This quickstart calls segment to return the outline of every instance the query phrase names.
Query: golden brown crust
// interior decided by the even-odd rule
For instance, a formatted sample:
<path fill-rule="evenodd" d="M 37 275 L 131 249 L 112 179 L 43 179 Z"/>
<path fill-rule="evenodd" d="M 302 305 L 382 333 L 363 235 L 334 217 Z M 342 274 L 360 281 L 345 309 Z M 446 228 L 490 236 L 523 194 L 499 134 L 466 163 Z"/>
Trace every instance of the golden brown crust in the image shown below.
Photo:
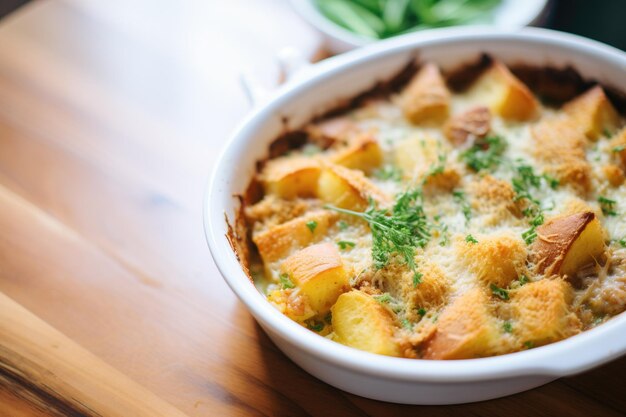
<path fill-rule="evenodd" d="M 616 111 L 607 97 L 601 86 L 595 86 L 579 96 L 564 105 L 563 110 L 585 134 L 589 140 L 597 140 L 606 130 L 613 131 L 619 124 L 619 117 Z"/>
<path fill-rule="evenodd" d="M 589 191 L 591 184 L 591 166 L 586 159 L 585 149 L 586 139 L 581 129 L 570 118 L 553 118 L 539 122 L 532 130 L 533 146 L 533 155 L 545 164 L 547 172 L 559 180 L 561 184 L 567 184 L 584 194 Z"/>

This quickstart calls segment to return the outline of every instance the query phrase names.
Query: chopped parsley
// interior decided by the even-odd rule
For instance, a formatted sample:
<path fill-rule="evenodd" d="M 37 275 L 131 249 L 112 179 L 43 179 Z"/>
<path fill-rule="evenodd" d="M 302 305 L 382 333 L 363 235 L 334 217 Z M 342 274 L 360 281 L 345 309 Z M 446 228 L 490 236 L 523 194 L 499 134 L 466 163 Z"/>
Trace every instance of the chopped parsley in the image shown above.
<path fill-rule="evenodd" d="M 322 331 L 324 329 L 325 325 L 323 322 L 315 321 L 310 321 L 307 323 L 307 327 L 311 330 L 318 332 Z"/>
<path fill-rule="evenodd" d="M 505 321 L 507 322 L 504 322 L 503 327 L 504 332 L 508 333 L 512 333 L 513 328 L 511 323 L 509 321 Z"/>
<path fill-rule="evenodd" d="M 392 299 L 389 293 L 385 293 L 381 295 L 375 295 L 373 298 L 377 301 L 382 304 L 389 303 Z"/>
<path fill-rule="evenodd" d="M 560 185 L 560 181 L 557 179 L 547 174 L 543 174 L 543 176 L 542 176 L 550 187 L 551 189 L 555 189 Z"/>
<path fill-rule="evenodd" d="M 490 287 L 492 294 L 502 299 L 503 300 L 509 300 L 509 294 L 507 290 L 501 288 L 494 284 L 491 284 Z"/>
<path fill-rule="evenodd" d="M 330 311 L 325 315 L 324 320 L 325 322 L 330 325 L 332 322 L 332 312 Z"/>
<path fill-rule="evenodd" d="M 439 244 L 441 247 L 445 246 L 449 243 L 449 239 L 448 226 L 444 223 L 439 223 L 438 228 L 439 229 L 441 238 Z"/>
<path fill-rule="evenodd" d="M 469 243 L 476 244 L 478 243 L 478 239 L 477 241 L 471 234 L 469 234 L 465 237 L 465 241 Z"/>
<path fill-rule="evenodd" d="M 528 277 L 525 275 L 521 275 L 518 280 L 520 286 L 522 286 L 530 282 Z"/>
<path fill-rule="evenodd" d="M 626 247 L 626 238 L 623 238 L 618 241 L 619 243 L 622 247 Z"/>
<path fill-rule="evenodd" d="M 338 241 L 337 243 L 341 250 L 346 250 L 348 247 L 351 248 L 355 247 L 355 243 L 350 241 Z"/>
<path fill-rule="evenodd" d="M 426 315 L 427 311 L 423 308 L 419 308 L 417 311 L 418 314 L 422 317 Z"/>
<path fill-rule="evenodd" d="M 416 273 L 415 252 L 417 248 L 424 248 L 430 239 L 430 228 L 422 204 L 422 193 L 415 190 L 402 193 L 397 196 L 395 204 L 391 210 L 377 208 L 375 203 L 371 198 L 368 208 L 363 212 L 358 212 L 329 205 L 325 205 L 326 208 L 358 217 L 368 222 L 372 235 L 372 256 L 375 268 L 380 269 L 384 268 L 393 256 L 399 256 L 412 272 Z"/>
<path fill-rule="evenodd" d="M 417 287 L 422 281 L 423 274 L 419 272 L 415 272 L 414 271 L 412 283 L 413 281 L 413 287 Z"/>
<path fill-rule="evenodd" d="M 478 141 L 470 148 L 461 154 L 460 158 L 465 162 L 467 166 L 477 172 L 484 170 L 488 171 L 492 171 L 496 169 L 502 161 L 502 156 L 506 149 L 507 145 L 504 139 L 499 136 L 490 136 Z"/>
<path fill-rule="evenodd" d="M 390 180 L 398 182 L 401 181 L 403 173 L 401 169 L 393 165 L 388 164 L 377 170 L 373 174 L 375 177 L 381 180 Z"/>
<path fill-rule="evenodd" d="M 279 280 L 280 284 L 283 289 L 290 289 L 295 288 L 294 284 L 286 273 L 282 273 L 281 275 L 280 273 Z"/>
<path fill-rule="evenodd" d="M 531 341 L 527 341 L 523 344 L 527 349 L 531 349 L 535 347 L 534 343 Z"/>
<path fill-rule="evenodd" d="M 403 328 L 407 329 L 408 330 L 412 330 L 413 326 L 411 322 L 407 319 L 403 319 L 401 322 Z"/>
<path fill-rule="evenodd" d="M 455 201 L 459 204 L 460 204 L 462 212 L 466 220 L 466 224 L 470 220 L 471 216 L 471 207 L 469 203 L 467 202 L 464 191 L 458 190 L 454 190 L 452 193 L 453 196 Z"/>
<path fill-rule="evenodd" d="M 626 149 L 626 145 L 620 145 L 612 148 L 612 152 L 617 153 L 624 151 Z"/>
<path fill-rule="evenodd" d="M 313 220 L 312 220 L 308 222 L 307 221 L 306 226 L 310 231 L 312 233 L 314 232 L 318 224 L 317 221 Z"/>
<path fill-rule="evenodd" d="M 544 223 L 544 217 L 543 213 L 539 212 L 530 222 L 531 227 L 522 233 L 522 237 L 527 244 L 531 244 L 537 237 L 536 228 Z"/>
<path fill-rule="evenodd" d="M 615 205 L 618 203 L 614 200 L 610 199 L 603 196 L 599 196 L 598 201 L 600 204 L 603 214 L 607 216 L 615 216 L 618 214 L 615 210 Z"/>
<path fill-rule="evenodd" d="M 341 219 L 338 223 L 338 226 L 341 231 L 343 231 L 347 229 L 348 227 L 348 223 L 346 221 L 342 220 Z"/>

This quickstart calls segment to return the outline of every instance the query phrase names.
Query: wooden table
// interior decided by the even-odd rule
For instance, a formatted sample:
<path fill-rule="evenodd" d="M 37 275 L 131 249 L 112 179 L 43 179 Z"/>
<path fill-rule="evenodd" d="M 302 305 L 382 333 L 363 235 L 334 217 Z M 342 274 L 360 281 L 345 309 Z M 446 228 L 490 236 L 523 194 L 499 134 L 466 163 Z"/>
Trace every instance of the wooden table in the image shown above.
<path fill-rule="evenodd" d="M 42 0 L 29 4 L 0 23 L 0 291 L 95 355 L 79 354 L 87 375 L 102 364 L 106 377 L 131 391 L 138 402 L 150 402 L 174 415 L 165 402 L 188 416 L 332 416 L 492 415 L 505 412 L 509 415 L 617 416 L 626 414 L 626 357 L 581 376 L 563 379 L 529 392 L 494 401 L 451 407 L 410 407 L 377 402 L 346 394 L 313 378 L 289 361 L 269 340 L 223 282 L 205 244 L 202 223 L 202 200 L 207 175 L 225 138 L 249 109 L 237 79 L 243 68 L 254 71 L 261 82 L 271 86 L 280 76 L 274 56 L 282 46 L 295 46 L 311 58 L 323 53 L 320 38 L 291 12 L 283 0 L 249 0 L 180 2 L 173 0 L 74 0 L 60 1 Z M 42 397 L 41 380 L 16 382 L 0 377 L 0 416 L 61 415 L 97 415 L 71 408 L 73 401 L 62 392 Z M 114 403 L 120 415 L 124 414 L 122 403 Z M 46 351 L 36 359 L 46 360 Z"/>

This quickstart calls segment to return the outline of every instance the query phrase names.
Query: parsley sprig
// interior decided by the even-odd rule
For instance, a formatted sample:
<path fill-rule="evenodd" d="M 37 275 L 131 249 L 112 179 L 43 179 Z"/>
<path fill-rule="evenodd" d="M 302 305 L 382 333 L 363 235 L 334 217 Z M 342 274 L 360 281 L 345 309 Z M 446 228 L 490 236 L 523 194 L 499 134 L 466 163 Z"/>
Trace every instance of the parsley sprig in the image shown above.
<path fill-rule="evenodd" d="M 607 216 L 615 216 L 618 214 L 615 210 L 615 205 L 618 203 L 614 200 L 610 199 L 603 196 L 599 196 L 598 201 L 600 204 L 603 214 Z"/>
<path fill-rule="evenodd" d="M 485 170 L 486 171 L 492 171 L 496 169 L 502 161 L 502 157 L 507 147 L 506 141 L 501 136 L 489 136 L 477 142 L 461 154 L 461 159 L 472 169 L 477 172 Z"/>
<path fill-rule="evenodd" d="M 416 189 L 399 194 L 392 209 L 379 209 L 371 198 L 368 207 L 363 213 L 330 205 L 324 206 L 328 209 L 358 217 L 364 220 L 369 224 L 372 234 L 372 257 L 376 269 L 381 269 L 388 265 L 392 256 L 399 256 L 419 280 L 419 275 L 415 258 L 415 252 L 417 248 L 424 248 L 431 238 L 430 226 L 423 208 L 422 193 Z"/>

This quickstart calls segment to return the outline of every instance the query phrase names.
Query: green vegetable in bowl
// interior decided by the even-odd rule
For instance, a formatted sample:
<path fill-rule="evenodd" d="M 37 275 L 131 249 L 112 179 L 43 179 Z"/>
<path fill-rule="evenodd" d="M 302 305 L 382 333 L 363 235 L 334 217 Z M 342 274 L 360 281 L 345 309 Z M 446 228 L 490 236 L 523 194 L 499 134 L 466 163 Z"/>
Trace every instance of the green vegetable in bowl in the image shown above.
<path fill-rule="evenodd" d="M 385 38 L 426 28 L 439 27 L 491 21 L 493 9 L 500 4 L 502 0 L 315 0 L 320 11 L 329 19 L 335 23 L 361 36 L 377 39 Z"/>

